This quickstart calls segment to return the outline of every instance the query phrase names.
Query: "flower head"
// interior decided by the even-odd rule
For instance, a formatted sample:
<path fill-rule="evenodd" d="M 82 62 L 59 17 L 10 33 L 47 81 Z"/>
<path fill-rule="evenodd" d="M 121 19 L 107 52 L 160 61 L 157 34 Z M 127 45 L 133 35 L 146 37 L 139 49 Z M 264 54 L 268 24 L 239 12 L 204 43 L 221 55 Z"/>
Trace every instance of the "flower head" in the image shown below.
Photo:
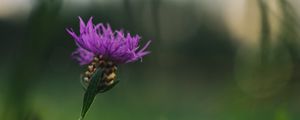
<path fill-rule="evenodd" d="M 100 56 L 104 59 L 112 62 L 116 64 L 122 64 L 137 61 L 150 52 L 145 50 L 149 46 L 150 42 L 149 40 L 145 46 L 139 49 L 139 42 L 141 38 L 139 35 L 132 35 L 129 33 L 125 33 L 121 30 L 117 30 L 113 31 L 109 25 L 109 24 L 105 25 L 101 23 L 94 25 L 92 21 L 93 17 L 90 18 L 86 25 L 80 16 L 79 18 L 80 24 L 80 28 L 78 36 L 72 29 L 67 29 L 67 32 L 74 38 L 75 42 L 78 47 L 76 51 L 72 55 L 81 65 L 85 65 L 91 63 L 95 56 Z"/>

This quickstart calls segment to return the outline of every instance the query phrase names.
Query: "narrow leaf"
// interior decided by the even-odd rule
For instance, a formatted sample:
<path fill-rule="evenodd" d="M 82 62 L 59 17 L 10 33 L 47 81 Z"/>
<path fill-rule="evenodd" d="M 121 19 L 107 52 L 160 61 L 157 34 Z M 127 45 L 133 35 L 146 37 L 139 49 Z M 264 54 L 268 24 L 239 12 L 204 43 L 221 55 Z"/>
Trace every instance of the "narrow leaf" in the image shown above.
<path fill-rule="evenodd" d="M 97 94 L 97 86 L 100 81 L 101 81 L 102 77 L 103 69 L 98 68 L 95 73 L 94 73 L 88 86 L 84 95 L 82 111 L 81 112 L 81 116 L 79 120 L 82 120 L 85 116 L 85 115 L 89 109 L 91 105 L 92 104 L 94 99 Z"/>

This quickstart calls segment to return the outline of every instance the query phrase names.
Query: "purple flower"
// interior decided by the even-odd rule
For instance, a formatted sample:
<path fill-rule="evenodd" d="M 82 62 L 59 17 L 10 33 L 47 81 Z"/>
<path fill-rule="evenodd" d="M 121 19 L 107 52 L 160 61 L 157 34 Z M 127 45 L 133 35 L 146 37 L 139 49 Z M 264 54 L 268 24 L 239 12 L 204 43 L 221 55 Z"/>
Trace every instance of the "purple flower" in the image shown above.
<path fill-rule="evenodd" d="M 109 25 L 109 24 L 105 25 L 101 23 L 94 25 L 92 21 L 93 17 L 90 18 L 86 25 L 80 16 L 79 18 L 80 22 L 80 32 L 78 36 L 72 29 L 66 29 L 69 34 L 75 39 L 75 42 L 78 47 L 76 51 L 72 55 L 78 62 L 79 60 L 80 65 L 85 65 L 91 63 L 95 57 L 101 56 L 104 60 L 110 61 L 116 64 L 122 64 L 136 61 L 140 59 L 151 52 L 147 51 L 145 50 L 149 45 L 151 41 L 148 41 L 145 46 L 139 49 L 139 42 L 141 38 L 139 35 L 130 35 L 130 33 L 125 33 L 121 30 L 117 30 L 113 31 Z"/>

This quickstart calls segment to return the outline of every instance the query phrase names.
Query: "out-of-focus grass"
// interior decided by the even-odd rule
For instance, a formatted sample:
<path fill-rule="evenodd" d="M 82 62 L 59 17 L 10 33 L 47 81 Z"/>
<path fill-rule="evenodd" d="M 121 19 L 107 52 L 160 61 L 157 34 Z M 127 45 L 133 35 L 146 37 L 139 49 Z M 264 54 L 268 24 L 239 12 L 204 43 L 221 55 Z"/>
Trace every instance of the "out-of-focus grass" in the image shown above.
<path fill-rule="evenodd" d="M 8 77 L 7 86 L 7 92 L 5 93 L 4 102 L 3 113 L 1 119 L 13 120 L 28 119 L 39 119 L 34 111 L 32 113 L 29 103 L 28 93 L 29 93 L 32 87 L 35 82 L 39 77 L 43 68 L 43 63 L 48 59 L 47 53 L 49 46 L 53 43 L 52 39 L 57 37 L 53 37 L 57 28 L 53 25 L 57 19 L 58 14 L 61 2 L 55 1 L 49 1 L 45 0 L 43 1 L 38 1 L 38 5 L 29 18 L 28 26 L 26 26 L 27 30 L 23 39 L 21 42 L 22 46 L 17 53 L 17 57 L 14 61 L 13 67 Z M 52 20 L 52 22 L 47 22 L 48 20 Z"/>
<path fill-rule="evenodd" d="M 133 120 L 137 119 L 148 120 L 193 120 L 197 119 L 212 120 L 295 120 L 300 119 L 298 114 L 299 98 L 297 93 L 299 84 L 297 74 L 299 67 L 298 57 L 293 58 L 299 54 L 297 42 L 298 34 L 297 26 L 292 23 L 297 21 L 290 7 L 286 6 L 285 0 L 280 0 L 284 17 L 280 17 L 281 23 L 281 31 L 278 38 L 280 42 L 276 45 L 271 44 L 270 39 L 268 15 L 271 14 L 266 4 L 260 3 L 262 29 L 261 42 L 261 49 L 241 50 L 235 61 L 235 55 L 238 47 L 230 42 L 232 38 L 221 23 L 217 23 L 204 12 L 200 24 L 195 24 L 198 30 L 182 42 L 167 44 L 163 44 L 160 35 L 161 26 L 159 17 L 161 1 L 156 0 L 151 2 L 151 9 L 156 31 L 153 42 L 150 55 L 144 58 L 143 62 L 120 66 L 118 73 L 118 78 L 121 82 L 114 89 L 98 96 L 86 116 L 86 120 L 100 119 L 109 120 L 119 119 L 124 120 Z M 26 59 L 19 59 L 26 68 L 20 68 L 22 72 L 33 71 L 39 73 L 39 77 L 33 77 L 31 73 L 24 84 L 17 81 L 1 81 L 0 88 L 0 106 L 11 106 L 22 112 L 30 114 L 31 119 L 46 120 L 69 120 L 79 118 L 84 90 L 80 87 L 79 75 L 83 70 L 74 61 L 70 62 L 70 54 L 75 45 L 64 30 L 65 27 L 78 26 L 77 16 L 57 18 L 56 8 L 48 4 L 35 10 L 27 32 L 31 37 L 25 39 L 21 47 L 28 47 L 29 51 L 22 51 L 22 57 L 30 56 Z M 124 27 L 136 32 L 141 29 L 138 22 L 132 22 L 134 15 L 120 14 L 111 9 L 121 10 L 116 7 L 108 10 L 104 8 L 94 8 L 89 12 L 79 16 L 94 16 L 102 19 L 96 22 L 111 22 L 113 28 Z M 20 88 L 27 88 L 19 94 L 24 94 L 24 99 L 17 96 L 19 92 L 14 92 L 13 100 L 8 104 L 4 101 L 15 87 L 5 82 L 12 82 L 19 83 Z M 5 68 L 10 68 L 9 64 L 0 69 L 1 79 L 6 79 L 8 73 Z M 24 101 L 25 110 L 13 105 L 15 101 Z M 124 0 L 124 4 L 128 5 L 127 10 L 128 14 L 133 11 L 128 0 Z M 7 108 L 0 107 L 0 116 Z M 34 67 L 41 67 L 43 71 L 40 71 Z M 11 113 L 12 117 L 19 113 Z M 177 9 L 176 5 L 169 8 Z M 143 31 L 139 32 L 143 36 Z M 20 67 L 15 65 L 16 69 Z"/>
<path fill-rule="evenodd" d="M 237 60 L 236 79 L 239 87 L 248 95 L 253 96 L 255 102 L 252 102 L 255 107 L 255 112 L 247 112 L 250 113 L 254 113 L 253 117 L 261 119 L 296 119 L 296 116 L 289 114 L 289 105 L 296 104 L 300 103 L 290 103 L 290 98 L 294 97 L 287 94 L 290 90 L 291 81 L 294 82 L 293 77 L 298 74 L 294 71 L 295 69 L 295 64 L 298 54 L 295 50 L 296 50 L 298 46 L 294 40 L 299 38 L 299 32 L 297 29 L 298 23 L 295 19 L 296 14 L 293 13 L 292 8 L 290 8 L 285 0 L 281 0 L 277 1 L 278 5 L 279 5 L 282 12 L 280 15 L 275 14 L 279 22 L 280 30 L 278 35 L 271 34 L 270 30 L 272 29 L 270 19 L 271 11 L 266 1 L 262 1 L 258 0 L 258 4 L 260 9 L 261 27 L 261 34 L 260 43 L 258 48 L 243 48 L 239 54 Z M 271 104 L 268 106 L 259 106 L 263 104 Z M 270 36 L 276 36 L 275 38 Z M 277 43 L 273 42 L 277 40 Z M 267 103 L 263 102 L 267 100 Z M 270 116 L 265 118 L 264 116 Z M 293 24 L 292 26 L 289 24 Z"/>

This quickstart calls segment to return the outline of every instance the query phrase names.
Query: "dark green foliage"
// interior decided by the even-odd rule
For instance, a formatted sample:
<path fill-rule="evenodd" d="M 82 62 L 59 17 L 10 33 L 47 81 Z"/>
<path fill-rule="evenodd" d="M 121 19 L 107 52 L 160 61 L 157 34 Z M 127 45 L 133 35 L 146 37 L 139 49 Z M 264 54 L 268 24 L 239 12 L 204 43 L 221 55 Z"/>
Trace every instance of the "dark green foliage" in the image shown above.
<path fill-rule="evenodd" d="M 93 102 L 94 99 L 97 94 L 97 91 L 98 85 L 101 81 L 103 74 L 103 69 L 98 68 L 95 73 L 92 77 L 90 82 L 88 86 L 84 95 L 83 106 L 82 108 L 80 120 L 84 118 L 86 114 L 86 113 L 90 107 Z"/>
<path fill-rule="evenodd" d="M 115 81 L 114 83 L 110 85 L 106 85 L 104 82 L 103 75 L 103 71 L 105 71 L 101 68 L 98 68 L 94 74 L 93 75 L 90 82 L 87 87 L 84 95 L 82 111 L 81 110 L 81 115 L 80 119 L 83 119 L 85 116 L 90 107 L 94 100 L 94 99 L 98 93 L 103 93 L 109 90 L 115 86 L 115 85 L 119 83 L 119 81 Z M 84 87 L 85 89 L 85 86 Z"/>

